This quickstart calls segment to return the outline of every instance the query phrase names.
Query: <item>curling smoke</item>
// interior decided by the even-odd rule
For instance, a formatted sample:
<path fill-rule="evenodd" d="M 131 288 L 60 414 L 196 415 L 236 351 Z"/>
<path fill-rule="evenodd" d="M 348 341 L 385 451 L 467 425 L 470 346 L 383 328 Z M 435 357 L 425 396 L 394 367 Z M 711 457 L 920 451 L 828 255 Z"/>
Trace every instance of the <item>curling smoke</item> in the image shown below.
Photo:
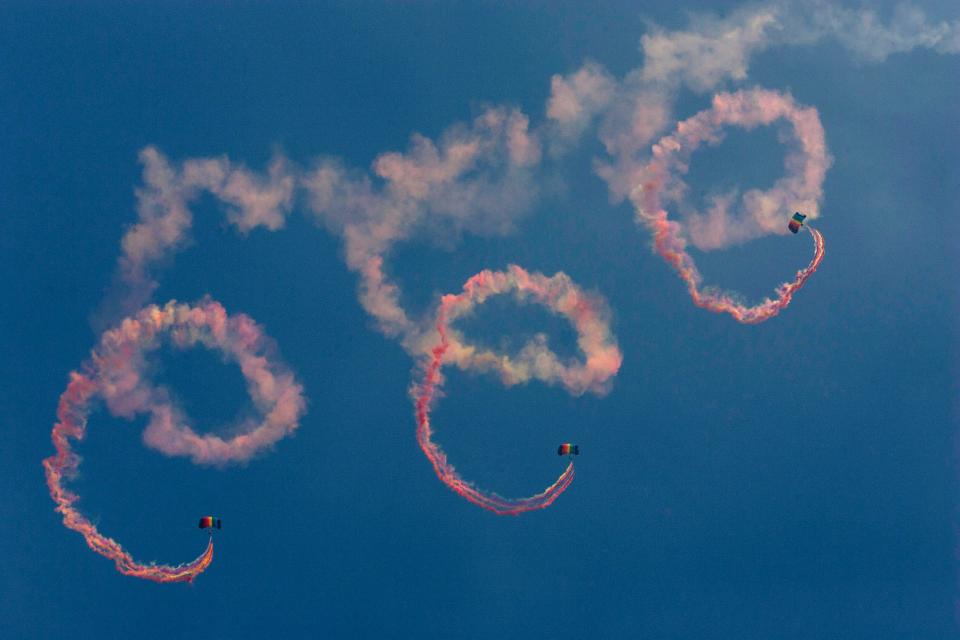
<path fill-rule="evenodd" d="M 815 272 L 824 256 L 823 236 L 816 230 L 808 226 L 814 241 L 814 255 L 808 266 L 798 272 L 794 280 L 779 286 L 776 297 L 748 307 L 736 302 L 732 295 L 702 289 L 702 278 L 691 255 L 686 250 L 686 235 L 700 248 L 717 248 L 772 233 L 787 233 L 785 212 L 800 210 L 811 219 L 817 219 L 825 174 L 831 162 L 825 143 L 823 129 L 815 109 L 801 107 L 788 95 L 766 90 L 754 89 L 713 96 L 713 107 L 679 123 L 674 132 L 653 145 L 652 158 L 635 176 L 636 187 L 631 194 L 639 223 L 647 227 L 653 235 L 654 248 L 677 272 L 687 285 L 690 295 L 697 306 L 719 313 L 728 313 L 741 323 L 758 323 L 773 317 L 789 304 L 793 295 Z M 691 155 L 702 143 L 717 144 L 722 140 L 722 127 L 735 124 L 749 130 L 782 119 L 789 123 L 792 142 L 785 161 L 787 174 L 766 191 L 754 189 L 746 192 L 741 199 L 742 212 L 730 213 L 730 198 L 715 198 L 706 214 L 691 214 L 688 226 L 668 218 L 664 203 L 680 204 L 688 189 L 681 176 L 687 172 Z"/>
<path fill-rule="evenodd" d="M 212 562 L 213 546 L 212 538 L 203 554 L 189 563 L 175 566 L 138 563 L 119 543 L 103 535 L 75 506 L 80 497 L 64 487 L 64 480 L 76 476 L 81 458 L 72 450 L 71 440 L 83 440 L 93 400 L 102 399 L 112 415 L 129 418 L 146 413 L 152 417 L 143 437 L 146 444 L 169 455 L 189 456 L 197 464 L 223 464 L 248 460 L 255 454 L 296 430 L 305 406 L 301 387 L 283 365 L 271 359 L 269 342 L 257 324 L 244 315 L 229 316 L 220 304 L 208 299 L 193 307 L 172 302 L 163 307 L 149 306 L 105 333 L 81 372 L 74 372 L 58 406 L 58 419 L 51 436 L 57 453 L 43 461 L 50 493 L 67 527 L 81 533 L 91 549 L 113 560 L 121 573 L 158 582 L 190 582 Z M 239 364 L 261 422 L 237 425 L 234 436 L 227 439 L 212 434 L 200 435 L 187 426 L 165 388 L 153 386 L 144 377 L 146 354 L 159 348 L 163 338 L 181 350 L 199 344 L 222 352 L 228 360 Z"/>
<path fill-rule="evenodd" d="M 519 384 L 535 377 L 550 384 L 559 384 L 575 395 L 589 391 L 599 394 L 606 393 L 611 378 L 618 372 L 623 357 L 611 333 L 603 301 L 585 294 L 563 273 L 548 277 L 538 273 L 529 273 L 519 266 L 511 265 L 506 272 L 481 271 L 465 283 L 462 293 L 445 295 L 441 300 L 436 322 L 436 341 L 425 364 L 423 380 L 413 390 L 418 443 L 440 479 L 455 492 L 474 504 L 500 515 L 514 515 L 549 506 L 568 488 L 574 477 L 573 461 L 554 483 L 538 494 L 527 498 L 509 499 L 482 490 L 460 477 L 439 445 L 433 442 L 429 410 L 443 382 L 441 369 L 444 363 L 454 362 L 465 368 L 498 370 L 505 385 Z M 513 293 L 518 300 L 535 302 L 570 320 L 578 335 L 578 345 L 584 356 L 584 363 L 571 362 L 562 363 L 542 343 L 530 342 L 516 358 L 464 346 L 449 323 L 472 312 L 474 308 L 492 296 Z"/>

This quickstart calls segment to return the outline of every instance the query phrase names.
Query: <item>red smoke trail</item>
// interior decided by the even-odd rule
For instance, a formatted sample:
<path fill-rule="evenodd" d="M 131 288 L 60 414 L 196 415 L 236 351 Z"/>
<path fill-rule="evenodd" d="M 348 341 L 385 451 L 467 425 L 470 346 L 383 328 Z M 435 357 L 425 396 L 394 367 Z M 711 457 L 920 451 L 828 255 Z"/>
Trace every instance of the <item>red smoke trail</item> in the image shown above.
<path fill-rule="evenodd" d="M 57 510 L 63 514 L 65 526 L 82 534 L 91 550 L 115 561 L 118 571 L 124 574 L 158 582 L 190 582 L 210 565 L 213 555 L 213 541 L 211 536 L 205 551 L 193 561 L 175 566 L 144 564 L 139 563 L 113 539 L 103 536 L 88 519 L 73 507 L 79 496 L 63 487 L 62 479 L 76 476 L 80 458 L 71 449 L 69 439 L 80 440 L 84 439 L 90 400 L 98 393 L 97 383 L 85 375 L 74 372 L 66 390 L 61 396 L 58 408 L 58 422 L 53 429 L 52 438 L 57 454 L 43 461 L 48 485 Z"/>
<path fill-rule="evenodd" d="M 482 491 L 460 477 L 442 449 L 431 438 L 430 407 L 442 382 L 441 369 L 445 361 L 456 362 L 462 367 L 472 366 L 499 370 L 506 385 L 523 382 L 533 375 L 545 381 L 562 384 L 573 393 L 582 393 L 587 390 L 602 394 L 622 363 L 622 355 L 611 335 L 602 302 L 589 297 L 579 290 L 565 274 L 560 273 L 550 278 L 536 273 L 532 274 L 512 264 L 506 272 L 483 271 L 470 278 L 459 295 L 447 294 L 441 300 L 436 325 L 438 341 L 430 352 L 422 382 L 414 390 L 418 442 L 442 482 L 467 500 L 499 515 L 513 515 L 550 506 L 567 488 L 574 479 L 574 466 L 571 462 L 557 480 L 542 492 L 528 498 L 508 499 Z M 449 322 L 470 312 L 489 297 L 511 291 L 520 300 L 531 299 L 570 319 L 578 333 L 578 344 L 586 357 L 584 365 L 558 363 L 555 355 L 541 343 L 528 345 L 517 360 L 487 352 L 476 353 L 474 348 L 464 346 L 452 336 Z M 528 368 L 535 352 L 541 356 L 540 368 L 532 375 Z M 454 347 L 463 353 L 459 355 L 447 353 Z"/>
<path fill-rule="evenodd" d="M 822 234 L 812 227 L 808 227 L 814 242 L 814 254 L 809 264 L 804 268 L 798 271 L 793 281 L 781 284 L 777 289 L 777 297 L 773 299 L 768 298 L 756 305 L 749 307 L 739 303 L 729 294 L 713 290 L 701 290 L 702 277 L 691 256 L 682 250 L 676 250 L 676 238 L 671 236 L 671 223 L 664 218 L 648 223 L 654 232 L 654 244 L 657 251 L 677 272 L 686 283 L 692 299 L 696 306 L 718 313 L 728 313 L 739 322 L 746 324 L 758 324 L 776 315 L 790 304 L 793 296 L 817 270 L 824 256 L 824 242 Z"/>
<path fill-rule="evenodd" d="M 718 248 L 771 233 L 787 234 L 786 223 L 790 212 L 800 210 L 813 220 L 818 217 L 818 202 L 822 194 L 822 183 L 831 161 L 825 145 L 823 129 L 815 109 L 799 107 L 790 96 L 771 91 L 755 89 L 731 94 L 718 94 L 713 99 L 713 107 L 679 123 L 675 131 L 652 146 L 652 160 L 637 174 L 638 185 L 631 194 L 638 221 L 652 231 L 655 250 L 674 268 L 687 285 L 689 293 L 697 306 L 719 313 L 728 313 L 740 322 L 750 324 L 762 322 L 778 314 L 819 267 L 824 255 L 824 239 L 817 230 L 808 227 L 814 242 L 814 255 L 807 267 L 797 272 L 795 279 L 778 287 L 776 297 L 748 307 L 737 302 L 731 294 L 701 289 L 703 279 L 686 247 L 688 237 L 702 249 Z M 688 188 L 680 176 L 688 171 L 691 154 L 703 143 L 718 144 L 722 139 L 722 127 L 731 124 L 750 129 L 760 125 L 768 125 L 781 119 L 790 123 L 793 142 L 785 161 L 787 174 L 766 191 L 751 190 L 742 195 L 740 215 L 731 215 L 729 208 L 733 196 L 714 196 L 708 213 L 689 215 L 690 228 L 668 218 L 664 200 L 680 204 Z"/>
<path fill-rule="evenodd" d="M 119 543 L 103 535 L 74 505 L 80 497 L 64 487 L 64 478 L 75 478 L 81 458 L 72 450 L 70 440 L 83 440 L 92 401 L 102 398 L 112 414 L 130 418 L 139 413 L 151 413 L 151 421 L 144 435 L 145 443 L 170 455 L 186 455 L 198 463 L 217 464 L 245 460 L 295 430 L 304 407 L 300 386 L 283 366 L 269 359 L 269 343 L 259 326 L 243 314 L 229 318 L 221 305 L 208 299 L 193 307 L 172 302 L 162 307 L 150 306 L 105 333 L 80 374 L 73 371 L 69 385 L 59 400 L 56 424 L 51 435 L 57 454 L 42 461 L 51 495 L 67 527 L 81 533 L 92 550 L 114 561 L 120 573 L 158 582 L 190 582 L 210 565 L 213 555 L 212 536 L 205 551 L 193 561 L 177 566 L 138 563 Z M 143 379 L 144 353 L 157 349 L 164 334 L 178 349 L 200 344 L 219 351 L 240 365 L 255 405 L 264 418 L 260 425 L 240 425 L 239 434 L 227 440 L 211 434 L 200 436 L 182 422 L 182 418 L 172 404 L 167 389 L 153 386 Z"/>

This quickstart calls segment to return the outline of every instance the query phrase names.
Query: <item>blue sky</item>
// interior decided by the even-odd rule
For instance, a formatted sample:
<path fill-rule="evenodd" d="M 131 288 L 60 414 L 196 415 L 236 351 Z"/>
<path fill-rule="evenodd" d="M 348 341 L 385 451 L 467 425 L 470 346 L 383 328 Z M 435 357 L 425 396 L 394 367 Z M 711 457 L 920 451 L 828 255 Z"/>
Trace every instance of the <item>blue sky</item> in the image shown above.
<path fill-rule="evenodd" d="M 499 5 L 263 4 L 6 4 L 0 11 L 0 207 L 6 227 L 0 245 L 5 305 L 0 310 L 0 514 L 0 637 L 179 637 L 206 629 L 216 637 L 555 638 L 955 638 L 957 602 L 957 207 L 960 185 L 957 11 L 951 2 L 927 2 L 923 16 L 884 3 L 872 22 L 854 5 L 826 5 L 799 19 L 789 5 L 636 3 Z M 247 463 L 218 469 L 163 455 L 141 443 L 146 416 L 127 421 L 100 407 L 92 413 L 76 488 L 84 514 L 141 560 L 175 563 L 195 558 L 205 544 L 195 518 L 209 512 L 224 518 L 213 564 L 193 585 L 159 585 L 123 576 L 60 523 L 42 478 L 58 396 L 99 339 L 107 301 L 117 298 L 122 237 L 138 220 L 136 191 L 145 185 L 139 151 L 152 144 L 173 164 L 215 156 L 264 176 L 272 157 L 306 173 L 329 157 L 362 173 L 385 151 L 408 152 L 412 132 L 438 141 L 455 122 L 469 123 L 493 105 L 522 111 L 544 148 L 540 163 L 521 174 L 531 201 L 504 200 L 511 229 L 493 234 L 484 213 L 442 218 L 443 204 L 425 204 L 421 217 L 386 253 L 386 269 L 411 317 L 427 317 L 439 298 L 480 270 L 516 264 L 548 274 L 561 271 L 606 299 L 623 361 L 607 396 L 577 395 L 536 381 L 506 389 L 494 375 L 449 370 L 444 396 L 434 410 L 436 437 L 464 477 L 508 497 L 535 494 L 560 473 L 559 441 L 580 443 L 576 481 L 550 508 L 516 517 L 497 517 L 462 500 L 439 482 L 416 444 L 409 391 L 416 360 L 362 308 L 337 213 L 319 213 L 298 189 L 280 230 L 237 231 L 209 192 L 188 203 L 195 218 L 181 245 L 148 270 L 158 284 L 151 301 L 196 301 L 206 294 L 261 323 L 304 388 L 308 410 L 297 433 Z M 708 107 L 712 93 L 756 86 L 785 92 L 818 111 L 833 162 L 824 182 L 817 225 L 827 239 L 824 264 L 783 314 L 749 327 L 694 307 L 676 274 L 654 252 L 628 201 L 615 203 L 595 166 L 610 157 L 601 140 L 622 132 L 613 111 L 651 89 L 631 93 L 630 71 L 652 68 L 640 38 L 660 32 L 673 44 L 733 31 L 731 49 L 687 51 L 676 74 L 655 80 L 669 99 L 667 127 Z M 240 372 L 210 351 L 162 349 L 151 360 L 150 376 L 171 388 L 198 431 L 213 431 L 251 408 Z M 691 250 L 707 280 L 757 301 L 809 260 L 809 239 L 772 235 L 715 251 Z M 784 173 L 776 128 L 730 129 L 723 144 L 696 152 L 687 179 L 693 199 L 720 188 L 767 188 Z M 511 350 L 539 331 L 560 356 L 577 357 L 576 335 L 561 317 L 498 297 L 457 325 L 474 342 Z M 570 78 L 590 60 L 614 81 L 619 102 L 599 110 L 563 153 L 549 154 L 551 77 Z M 481 171 L 483 196 L 505 193 L 499 146 Z M 737 29 L 768 10 L 786 27 L 751 35 Z M 708 59 L 724 68 L 705 87 L 688 80 Z M 717 11 L 714 22 L 687 13 Z"/>

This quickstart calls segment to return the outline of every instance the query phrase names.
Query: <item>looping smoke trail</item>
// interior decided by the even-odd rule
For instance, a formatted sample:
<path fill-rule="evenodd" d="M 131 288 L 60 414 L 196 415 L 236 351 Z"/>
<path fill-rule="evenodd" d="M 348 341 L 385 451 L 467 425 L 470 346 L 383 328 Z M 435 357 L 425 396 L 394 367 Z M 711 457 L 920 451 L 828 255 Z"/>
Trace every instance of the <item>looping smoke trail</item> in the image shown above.
<path fill-rule="evenodd" d="M 465 369 L 469 366 L 484 370 L 495 369 L 501 372 L 504 383 L 508 385 L 524 382 L 534 375 L 545 382 L 560 384 L 576 395 L 588 391 L 599 394 L 606 393 L 611 378 L 617 373 L 622 362 L 622 354 L 610 332 L 604 302 L 584 294 L 563 272 L 549 277 L 511 265 L 506 272 L 483 271 L 468 279 L 461 294 L 446 294 L 441 300 L 436 323 L 437 342 L 430 352 L 422 381 L 413 389 L 418 442 L 440 479 L 455 492 L 474 504 L 500 515 L 513 515 L 550 506 L 574 479 L 574 466 L 571 462 L 557 480 L 542 492 L 528 498 L 510 499 L 482 491 L 460 477 L 444 452 L 431 438 L 430 407 L 443 382 L 441 369 L 444 363 L 455 362 Z M 584 364 L 560 363 L 545 345 L 527 345 L 516 359 L 462 345 L 449 325 L 452 321 L 469 313 L 491 296 L 512 292 L 519 301 L 530 300 L 568 318 L 578 332 L 578 344 L 585 356 Z"/>
<path fill-rule="evenodd" d="M 808 227 L 814 241 L 814 254 L 808 266 L 798 272 L 794 280 L 778 286 L 776 298 L 749 307 L 738 303 L 731 294 L 701 289 L 703 279 L 686 247 L 688 237 L 701 249 L 719 248 L 772 233 L 786 234 L 787 215 L 794 210 L 802 211 L 812 220 L 819 216 L 818 202 L 822 195 L 822 183 L 831 160 L 826 148 L 823 129 L 815 109 L 799 107 L 790 96 L 767 90 L 755 89 L 715 95 L 713 107 L 679 123 L 675 131 L 652 146 L 652 160 L 638 173 L 639 183 L 631 193 L 638 221 L 652 231 L 655 250 L 672 266 L 686 283 L 692 299 L 697 306 L 719 313 L 728 313 L 741 323 L 756 324 L 775 316 L 790 303 L 793 295 L 815 272 L 824 257 L 824 239 L 817 230 Z M 677 221 L 669 220 L 664 205 L 665 201 L 680 204 L 688 188 L 680 176 L 688 171 L 690 155 L 703 143 L 718 144 L 722 139 L 722 126 L 731 124 L 751 129 L 759 125 L 768 125 L 782 118 L 790 123 L 793 142 L 785 160 L 787 174 L 766 191 L 749 190 L 741 198 L 742 213 L 731 215 L 729 209 L 733 195 L 714 196 L 707 214 L 689 215 L 689 229 Z"/>
<path fill-rule="evenodd" d="M 43 461 L 49 489 L 66 526 L 82 534 L 91 549 L 114 561 L 120 573 L 159 582 L 190 582 L 210 565 L 213 555 L 212 536 L 205 551 L 193 561 L 177 566 L 138 563 L 119 543 L 103 535 L 74 505 L 80 497 L 64 487 L 64 478 L 75 478 L 81 458 L 72 450 L 70 440 L 83 440 L 92 401 L 100 397 L 113 415 L 130 418 L 140 413 L 151 413 L 151 421 L 144 433 L 145 443 L 167 454 L 190 456 L 195 463 L 218 464 L 248 460 L 259 451 L 294 431 L 305 408 L 301 387 L 283 365 L 269 358 L 270 344 L 259 326 L 245 315 L 228 316 L 220 303 L 207 299 L 195 306 L 171 302 L 162 307 L 150 305 L 112 330 L 106 331 L 81 372 L 74 372 L 58 406 L 58 419 L 51 436 L 57 453 Z M 171 401 L 169 391 L 144 381 L 145 354 L 158 348 L 164 335 L 174 347 L 184 349 L 198 344 L 221 351 L 227 358 L 239 364 L 262 422 L 238 425 L 238 434 L 226 440 L 213 434 L 199 435 L 187 426 Z"/>

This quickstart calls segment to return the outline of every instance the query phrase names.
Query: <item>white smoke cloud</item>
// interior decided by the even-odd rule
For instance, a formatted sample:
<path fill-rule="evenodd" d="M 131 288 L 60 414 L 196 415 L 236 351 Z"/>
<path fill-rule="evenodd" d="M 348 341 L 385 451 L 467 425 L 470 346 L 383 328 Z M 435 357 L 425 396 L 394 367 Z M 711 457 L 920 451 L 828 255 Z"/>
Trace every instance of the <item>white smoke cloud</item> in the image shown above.
<path fill-rule="evenodd" d="M 854 9 L 820 1 L 806 19 L 798 16 L 794 24 L 802 32 L 813 38 L 833 38 L 865 61 L 880 62 L 893 54 L 910 52 L 916 49 L 928 49 L 941 54 L 960 54 L 960 20 L 931 22 L 921 8 L 901 3 L 896 6 L 889 21 L 885 22 L 874 10 L 864 8 Z"/>
<path fill-rule="evenodd" d="M 640 43 L 645 57 L 640 77 L 647 82 L 658 82 L 674 85 L 682 83 L 699 92 L 709 91 L 727 79 L 746 80 L 750 54 L 769 45 L 772 35 L 784 29 L 774 9 L 760 9 L 755 11 L 739 11 L 725 19 L 706 16 L 695 17 L 694 30 L 671 32 L 655 27 L 652 33 L 643 36 Z"/>

